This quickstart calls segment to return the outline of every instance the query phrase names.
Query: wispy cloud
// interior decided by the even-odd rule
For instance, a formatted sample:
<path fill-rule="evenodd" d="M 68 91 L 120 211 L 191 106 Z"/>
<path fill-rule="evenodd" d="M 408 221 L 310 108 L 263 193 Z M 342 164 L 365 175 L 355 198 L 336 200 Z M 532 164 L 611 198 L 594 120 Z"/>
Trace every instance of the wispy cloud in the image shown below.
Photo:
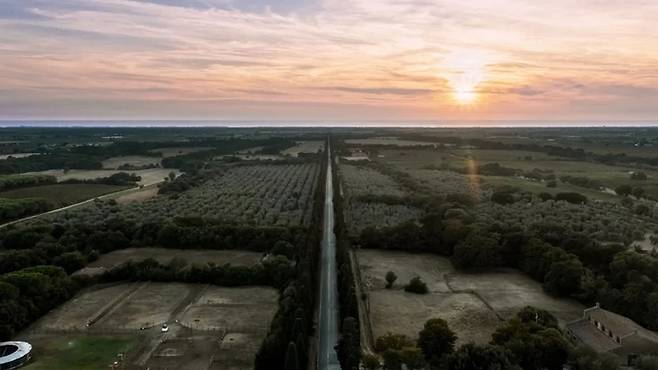
<path fill-rule="evenodd" d="M 290 118 L 315 118 L 321 113 L 337 119 L 388 118 L 440 119 L 473 118 L 602 118 L 621 113 L 628 119 L 658 119 L 658 31 L 654 25 L 658 12 L 658 2 L 599 0 L 532 2 L 517 0 L 482 0 L 459 2 L 444 0 L 258 0 L 252 1 L 230 0 L 6 0 L 0 8 L 0 102 L 0 118 L 121 117 L 160 117 L 171 113 L 169 107 L 176 107 L 176 117 L 285 119 Z M 458 85 L 478 93 L 477 103 L 465 108 L 456 103 L 452 90 Z M 467 81 L 477 73 L 477 82 Z"/>

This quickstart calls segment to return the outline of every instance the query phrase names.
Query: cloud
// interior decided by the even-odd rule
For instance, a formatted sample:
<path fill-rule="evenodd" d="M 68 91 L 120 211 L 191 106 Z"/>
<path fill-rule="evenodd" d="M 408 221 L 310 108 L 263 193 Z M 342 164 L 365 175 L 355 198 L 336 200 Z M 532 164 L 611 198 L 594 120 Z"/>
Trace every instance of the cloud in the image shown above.
<path fill-rule="evenodd" d="M 537 2 L 517 0 L 479 0 L 460 2 L 445 0 L 189 0 L 6 0 L 0 10 L 0 86 L 11 94 L 0 94 L 0 117 L 53 113 L 53 119 L 67 110 L 83 115 L 114 116 L 118 98 L 150 103 L 142 106 L 123 101 L 120 115 L 142 117 L 167 111 L 154 102 L 164 102 L 177 107 L 177 115 L 197 116 L 197 109 L 219 115 L 228 111 L 247 116 L 251 108 L 263 115 L 269 110 L 280 117 L 300 117 L 312 111 L 309 106 L 344 107 L 345 112 L 326 111 L 329 115 L 363 117 L 369 111 L 373 116 L 416 117 L 421 119 L 515 117 L 550 119 L 558 110 L 563 117 L 584 115 L 583 108 L 573 102 L 586 101 L 594 116 L 612 108 L 638 118 L 652 118 L 655 110 L 640 108 L 633 99 L 658 106 L 658 33 L 651 20 L 658 18 L 658 2 L 641 2 L 631 6 L 617 1 L 603 2 L 598 0 Z M 478 93 L 477 103 L 465 110 L 456 103 L 451 89 L 456 85 Z M 241 109 L 214 110 L 199 102 L 239 102 Z M 596 102 L 606 109 L 593 109 Z"/>
<path fill-rule="evenodd" d="M 362 94 L 385 95 L 394 95 L 411 96 L 424 95 L 433 93 L 433 91 L 429 89 L 415 88 L 406 88 L 384 87 L 366 88 L 368 87 L 357 87 L 337 86 L 335 87 L 327 87 L 319 88 L 325 90 L 331 90 Z"/>

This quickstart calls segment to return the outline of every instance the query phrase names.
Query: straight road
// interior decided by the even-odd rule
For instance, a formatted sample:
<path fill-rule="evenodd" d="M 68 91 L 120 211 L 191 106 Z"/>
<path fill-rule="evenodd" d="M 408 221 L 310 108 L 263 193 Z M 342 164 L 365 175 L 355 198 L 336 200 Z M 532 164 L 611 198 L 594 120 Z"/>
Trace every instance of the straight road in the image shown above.
<path fill-rule="evenodd" d="M 319 343 L 317 365 L 318 370 L 340 370 L 340 365 L 335 347 L 338 342 L 338 307 L 336 261 L 336 249 L 334 229 L 333 187 L 332 178 L 332 161 L 329 142 L 327 148 L 328 160 L 326 182 L 324 212 L 324 226 L 322 244 L 320 271 L 321 276 L 319 316 Z"/>

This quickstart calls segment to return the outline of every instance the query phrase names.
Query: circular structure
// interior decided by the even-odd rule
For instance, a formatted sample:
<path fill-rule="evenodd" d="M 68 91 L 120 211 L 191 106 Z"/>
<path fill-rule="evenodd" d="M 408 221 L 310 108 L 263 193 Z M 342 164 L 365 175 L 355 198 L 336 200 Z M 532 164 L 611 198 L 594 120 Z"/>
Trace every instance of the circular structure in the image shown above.
<path fill-rule="evenodd" d="M 0 370 L 4 370 L 15 369 L 21 366 L 29 360 L 31 356 L 32 347 L 29 343 L 16 341 L 4 342 L 0 343 Z"/>

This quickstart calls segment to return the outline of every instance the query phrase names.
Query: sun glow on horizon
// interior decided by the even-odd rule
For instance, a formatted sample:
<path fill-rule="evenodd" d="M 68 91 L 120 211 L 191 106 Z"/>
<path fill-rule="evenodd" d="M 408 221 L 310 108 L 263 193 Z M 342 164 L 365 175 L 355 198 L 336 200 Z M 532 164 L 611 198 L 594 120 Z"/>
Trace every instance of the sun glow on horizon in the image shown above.
<path fill-rule="evenodd" d="M 452 95 L 456 102 L 461 105 L 473 105 L 479 98 L 476 88 L 485 80 L 485 69 L 487 57 L 482 52 L 470 51 L 461 51 L 455 52 L 448 56 L 444 62 L 448 72 L 447 79 L 452 89 Z"/>

